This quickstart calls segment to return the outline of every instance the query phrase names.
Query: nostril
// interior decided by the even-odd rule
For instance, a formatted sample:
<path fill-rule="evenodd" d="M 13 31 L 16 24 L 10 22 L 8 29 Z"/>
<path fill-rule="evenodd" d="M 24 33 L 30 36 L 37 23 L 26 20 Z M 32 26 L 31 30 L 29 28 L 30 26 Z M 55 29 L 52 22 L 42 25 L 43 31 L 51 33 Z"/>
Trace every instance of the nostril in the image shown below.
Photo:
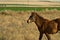
<path fill-rule="evenodd" d="M 27 22 L 28 24 L 28 19 Z"/>
<path fill-rule="evenodd" d="M 30 23 L 32 21 L 28 20 L 27 19 L 27 23 Z"/>

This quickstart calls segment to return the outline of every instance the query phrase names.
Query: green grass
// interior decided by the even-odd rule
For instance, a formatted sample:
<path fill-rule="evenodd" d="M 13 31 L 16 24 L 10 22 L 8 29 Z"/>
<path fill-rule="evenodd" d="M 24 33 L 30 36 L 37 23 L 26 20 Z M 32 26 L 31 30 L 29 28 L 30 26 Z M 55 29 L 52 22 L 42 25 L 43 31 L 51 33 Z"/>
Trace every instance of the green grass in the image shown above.
<path fill-rule="evenodd" d="M 54 9 L 60 10 L 60 7 L 0 7 L 0 11 L 3 10 L 12 10 L 19 11 L 17 10 L 22 11 L 31 11 L 32 10 L 39 11 L 47 9 L 49 10 Z"/>

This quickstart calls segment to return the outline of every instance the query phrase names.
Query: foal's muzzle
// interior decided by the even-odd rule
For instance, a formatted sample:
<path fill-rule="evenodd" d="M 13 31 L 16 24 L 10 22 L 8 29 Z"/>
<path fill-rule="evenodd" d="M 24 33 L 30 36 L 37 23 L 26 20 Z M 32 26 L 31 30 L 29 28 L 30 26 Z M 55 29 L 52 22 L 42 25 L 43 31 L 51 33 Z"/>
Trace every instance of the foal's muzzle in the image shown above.
<path fill-rule="evenodd" d="M 30 23 L 30 20 L 27 20 L 27 23 Z"/>

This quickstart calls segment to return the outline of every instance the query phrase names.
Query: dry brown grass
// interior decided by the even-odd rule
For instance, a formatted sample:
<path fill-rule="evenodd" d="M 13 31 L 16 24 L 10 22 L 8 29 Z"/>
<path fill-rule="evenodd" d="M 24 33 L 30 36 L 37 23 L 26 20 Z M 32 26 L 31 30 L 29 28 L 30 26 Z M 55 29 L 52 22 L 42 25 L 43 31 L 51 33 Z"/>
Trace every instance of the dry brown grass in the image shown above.
<path fill-rule="evenodd" d="M 27 24 L 27 22 L 26 22 L 29 17 L 31 12 L 29 11 L 16 11 L 6 10 L 4 11 L 0 11 L 0 40 L 38 40 L 39 36 L 39 32 L 35 24 L 33 23 Z M 53 9 L 55 10 L 46 10 L 48 9 L 41 11 L 37 12 L 38 14 L 45 18 L 50 19 L 48 20 L 54 19 L 60 17 L 60 11 Z M 58 33 L 56 34 L 52 34 L 51 36 L 52 40 L 60 40 L 60 34 Z M 47 39 L 45 35 L 44 34 L 43 40 L 46 40 Z"/>

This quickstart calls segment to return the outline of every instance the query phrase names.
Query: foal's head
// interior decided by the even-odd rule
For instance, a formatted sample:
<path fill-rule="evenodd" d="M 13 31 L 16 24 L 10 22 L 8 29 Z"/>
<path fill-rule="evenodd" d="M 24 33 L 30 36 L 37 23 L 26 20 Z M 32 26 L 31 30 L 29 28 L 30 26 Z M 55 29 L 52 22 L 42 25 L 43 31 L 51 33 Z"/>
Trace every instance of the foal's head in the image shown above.
<path fill-rule="evenodd" d="M 33 12 L 32 12 L 28 20 L 27 19 L 27 23 L 35 22 L 36 20 L 37 13 Z"/>

